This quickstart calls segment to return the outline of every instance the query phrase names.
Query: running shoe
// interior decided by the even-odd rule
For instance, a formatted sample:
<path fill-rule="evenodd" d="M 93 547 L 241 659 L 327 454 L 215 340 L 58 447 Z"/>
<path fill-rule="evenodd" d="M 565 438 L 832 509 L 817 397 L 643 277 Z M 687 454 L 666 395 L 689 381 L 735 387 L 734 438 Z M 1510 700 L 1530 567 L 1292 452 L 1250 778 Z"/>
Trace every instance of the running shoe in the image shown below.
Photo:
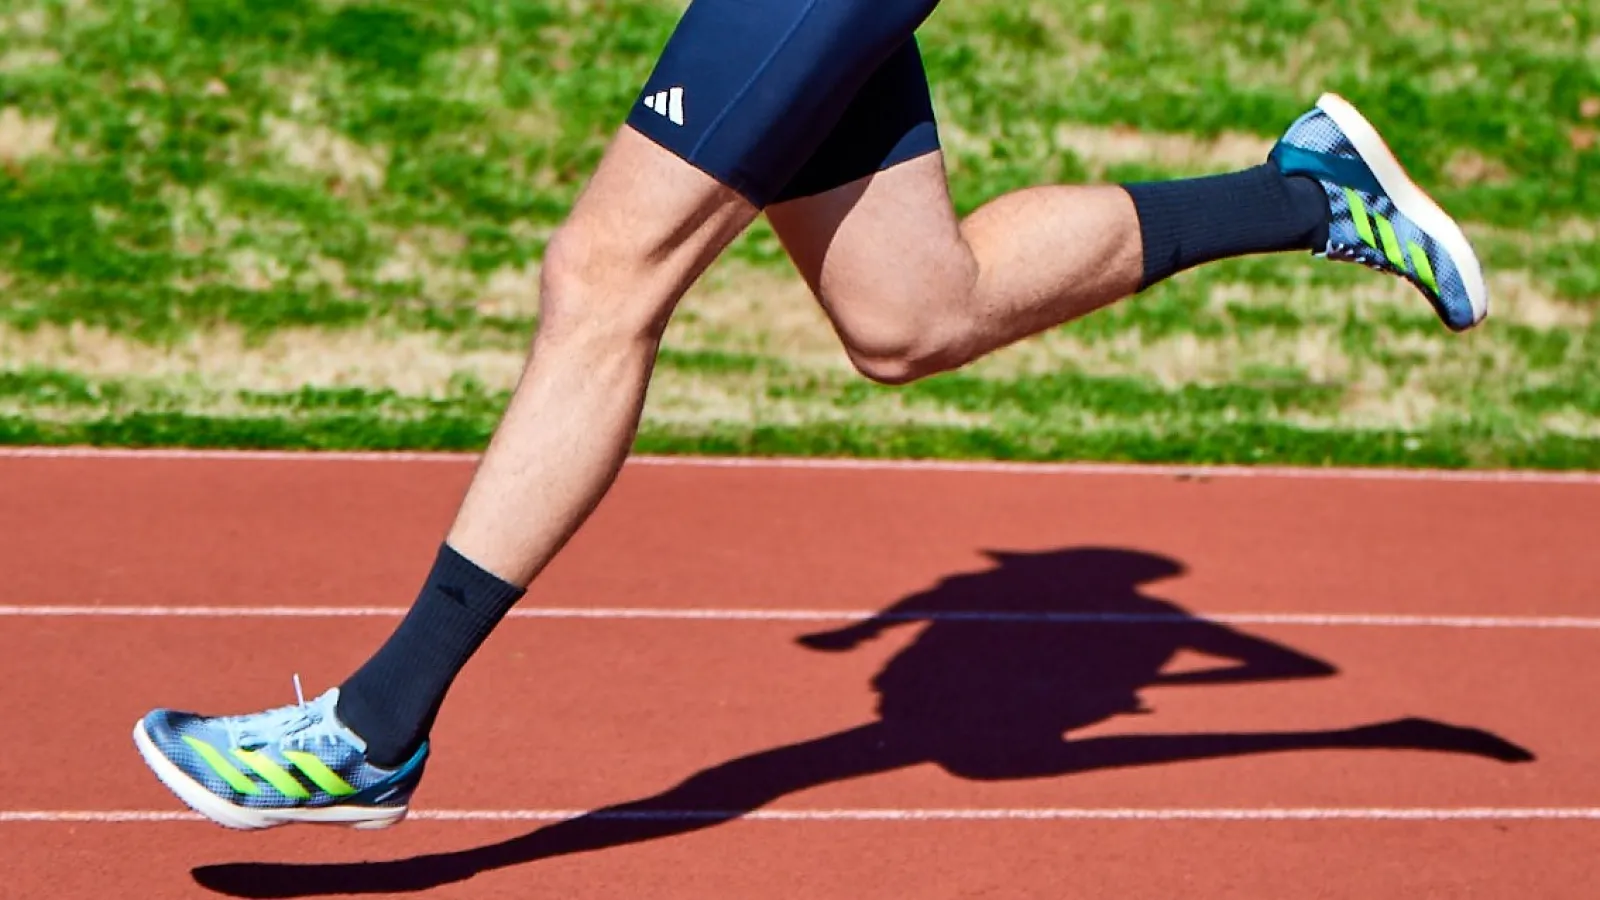
<path fill-rule="evenodd" d="M 367 763 L 364 741 L 340 722 L 335 714 L 337 687 L 307 703 L 301 695 L 297 704 L 250 715 L 213 717 L 162 709 L 154 710 L 138 722 L 132 736 L 144 760 L 162 782 L 192 809 L 221 825 L 237 829 L 258 829 L 293 823 L 329 823 L 371 829 L 392 826 L 405 816 L 411 796 L 423 772 L 430 748 L 425 743 L 408 762 L 392 770 Z"/>
<path fill-rule="evenodd" d="M 1448 328 L 1461 332 L 1481 322 L 1488 312 L 1488 293 L 1478 258 L 1458 224 L 1408 176 L 1373 125 L 1342 97 L 1329 93 L 1289 128 L 1269 157 L 1285 175 L 1303 175 L 1319 181 L 1328 196 L 1332 215 L 1327 246 L 1316 254 L 1331 259 L 1358 263 L 1406 279 L 1424 294 Z"/>

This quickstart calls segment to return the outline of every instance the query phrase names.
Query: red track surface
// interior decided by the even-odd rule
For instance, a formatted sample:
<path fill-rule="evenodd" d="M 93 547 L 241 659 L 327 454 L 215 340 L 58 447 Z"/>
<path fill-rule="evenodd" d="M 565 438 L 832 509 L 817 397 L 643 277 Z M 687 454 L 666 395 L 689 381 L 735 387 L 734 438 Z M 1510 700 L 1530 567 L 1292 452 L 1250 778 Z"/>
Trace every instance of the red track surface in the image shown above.
<path fill-rule="evenodd" d="M 459 682 L 436 731 L 437 758 L 417 799 L 418 810 L 589 810 L 651 797 L 703 773 L 654 809 L 879 810 L 1201 810 L 1333 809 L 1356 818 L 1306 821 L 730 821 L 693 829 L 615 820 L 559 826 L 496 850 L 479 850 L 549 823 L 417 821 L 385 833 L 297 828 L 242 836 L 196 822 L 13 822 L 0 825 L 0 897 L 203 897 L 222 891 L 292 894 L 434 888 L 439 897 L 1600 897 L 1600 820 L 1377 821 L 1352 809 L 1599 808 L 1600 629 L 1236 625 L 1285 652 L 1195 626 L 1120 626 L 905 621 L 841 653 L 807 649 L 794 638 L 848 622 L 556 619 L 508 620 Z M 529 607 L 884 611 L 909 599 L 948 612 L 1156 612 L 1161 601 L 1194 613 L 1600 616 L 1600 484 L 1537 484 L 785 469 L 631 466 L 602 510 L 524 602 Z M 402 606 L 408 602 L 471 470 L 467 463 L 120 459 L 0 459 L 3 605 Z M 393 627 L 389 618 L 26 616 L 0 618 L 0 717 L 12 730 L 0 767 L 4 811 L 181 810 L 139 762 L 127 733 L 153 704 L 232 712 L 285 702 L 295 670 L 312 690 L 340 679 Z M 1437 751 L 1322 746 L 1329 731 L 1408 716 L 1484 730 L 1537 756 L 1514 765 L 1471 754 L 1459 733 L 1423 729 Z M 1180 686 L 1149 684 L 1163 658 L 1170 673 L 1218 664 L 1176 645 L 1195 637 L 1212 649 L 1326 662 L 1335 676 Z M 1161 556 L 1185 572 L 1141 585 L 1132 576 Z M 1235 737 L 1108 743 L 1127 734 Z M 426 853 L 434 860 L 330 868 L 304 864 L 407 860 Z M 1136 692 L 1146 713 L 1108 714 Z M 996 565 L 983 549 L 1035 554 Z M 1070 752 L 1044 740 L 1068 728 Z"/>

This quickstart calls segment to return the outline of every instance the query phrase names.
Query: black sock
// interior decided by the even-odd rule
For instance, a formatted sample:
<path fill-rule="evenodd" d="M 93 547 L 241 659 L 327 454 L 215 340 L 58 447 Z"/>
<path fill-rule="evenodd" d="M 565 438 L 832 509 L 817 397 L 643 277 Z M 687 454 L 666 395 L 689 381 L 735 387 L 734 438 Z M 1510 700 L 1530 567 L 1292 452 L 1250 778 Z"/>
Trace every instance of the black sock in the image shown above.
<path fill-rule="evenodd" d="M 1318 181 L 1302 176 L 1284 176 L 1275 165 L 1269 163 L 1237 173 L 1193 179 L 1123 185 L 1134 201 L 1140 224 L 1144 256 L 1141 290 L 1194 266 L 1219 259 L 1267 252 L 1321 249 L 1327 242 L 1330 213 L 1326 194 Z"/>
<path fill-rule="evenodd" d="M 506 582 L 467 559 L 446 544 L 442 547 L 416 602 L 392 636 L 361 668 L 342 684 L 335 711 L 342 722 L 367 742 L 367 761 L 389 769 L 406 762 L 426 739 L 447 690 L 462 668 L 509 609 L 523 596 L 524 590 Z"/>

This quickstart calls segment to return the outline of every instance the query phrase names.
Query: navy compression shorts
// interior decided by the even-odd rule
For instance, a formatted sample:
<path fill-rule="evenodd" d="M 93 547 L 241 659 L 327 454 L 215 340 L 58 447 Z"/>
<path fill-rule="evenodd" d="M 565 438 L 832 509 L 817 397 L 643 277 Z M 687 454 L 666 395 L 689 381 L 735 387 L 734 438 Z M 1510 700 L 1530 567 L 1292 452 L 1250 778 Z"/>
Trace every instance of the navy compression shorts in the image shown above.
<path fill-rule="evenodd" d="M 821 193 L 938 149 L 939 144 L 927 79 L 913 34 L 938 0 L 694 0 L 686 11 L 627 121 L 630 126 L 759 206 Z"/>

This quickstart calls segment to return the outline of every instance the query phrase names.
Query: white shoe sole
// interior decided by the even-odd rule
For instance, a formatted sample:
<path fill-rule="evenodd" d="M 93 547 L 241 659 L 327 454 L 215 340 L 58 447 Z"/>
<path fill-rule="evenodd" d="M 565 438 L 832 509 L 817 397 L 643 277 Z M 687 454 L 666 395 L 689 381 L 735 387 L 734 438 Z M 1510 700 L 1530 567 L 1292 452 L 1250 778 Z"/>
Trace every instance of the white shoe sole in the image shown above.
<path fill-rule="evenodd" d="M 1480 323 L 1488 313 L 1488 292 L 1479 260 L 1458 224 L 1411 179 L 1375 128 L 1352 104 L 1336 94 L 1326 92 L 1315 104 L 1336 123 L 1350 140 L 1372 171 L 1380 185 L 1401 213 L 1409 218 L 1425 231 L 1448 252 L 1464 283 L 1472 310 L 1472 326 Z"/>
<path fill-rule="evenodd" d="M 134 728 L 133 737 L 142 758 L 165 786 L 194 811 L 225 827 L 242 830 L 256 830 L 290 824 L 338 824 L 361 829 L 381 829 L 397 824 L 406 816 L 407 807 L 372 807 L 336 806 L 301 809 L 262 809 L 243 807 L 228 802 L 215 795 L 181 770 L 156 748 L 140 720 Z"/>

